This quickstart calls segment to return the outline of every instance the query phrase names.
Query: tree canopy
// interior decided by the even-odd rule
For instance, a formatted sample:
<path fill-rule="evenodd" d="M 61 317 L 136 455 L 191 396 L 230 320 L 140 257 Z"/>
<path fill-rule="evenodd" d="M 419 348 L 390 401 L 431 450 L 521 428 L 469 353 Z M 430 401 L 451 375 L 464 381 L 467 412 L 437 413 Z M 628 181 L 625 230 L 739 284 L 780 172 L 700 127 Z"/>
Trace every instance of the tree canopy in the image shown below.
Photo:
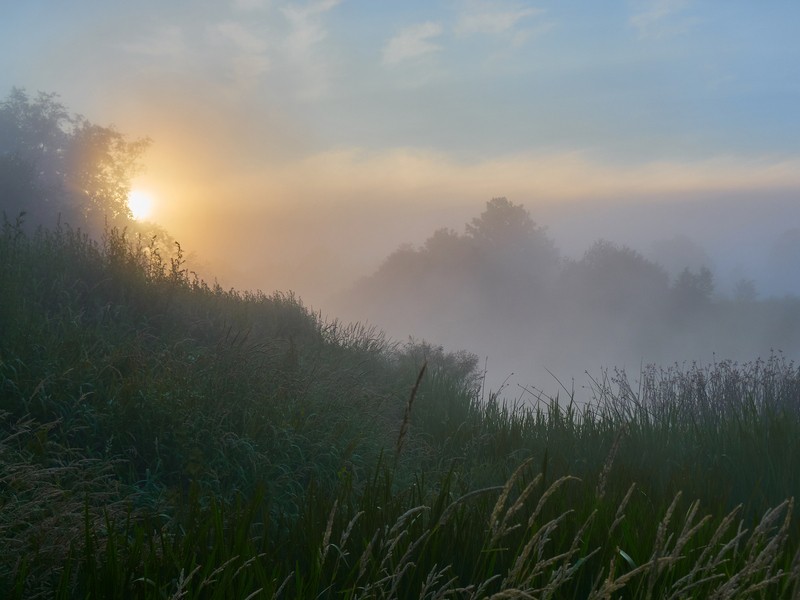
<path fill-rule="evenodd" d="M 0 208 L 7 218 L 13 218 L 24 212 L 29 224 L 51 226 L 61 219 L 73 225 L 98 231 L 106 222 L 124 226 L 132 220 L 127 200 L 132 178 L 142 169 L 141 158 L 151 141 L 146 138 L 129 140 L 112 126 L 105 127 L 94 124 L 81 115 L 70 114 L 55 94 L 40 92 L 33 98 L 24 90 L 15 87 L 0 105 Z"/>
<path fill-rule="evenodd" d="M 554 243 L 546 234 L 546 228 L 537 225 L 526 208 L 520 204 L 514 204 L 504 197 L 496 197 L 488 201 L 484 210 L 479 217 L 473 218 L 465 227 L 467 235 L 485 250 L 492 251 L 503 250 L 506 255 L 510 250 L 514 254 L 537 255 L 542 261 L 553 262 L 558 261 L 558 251 Z"/>

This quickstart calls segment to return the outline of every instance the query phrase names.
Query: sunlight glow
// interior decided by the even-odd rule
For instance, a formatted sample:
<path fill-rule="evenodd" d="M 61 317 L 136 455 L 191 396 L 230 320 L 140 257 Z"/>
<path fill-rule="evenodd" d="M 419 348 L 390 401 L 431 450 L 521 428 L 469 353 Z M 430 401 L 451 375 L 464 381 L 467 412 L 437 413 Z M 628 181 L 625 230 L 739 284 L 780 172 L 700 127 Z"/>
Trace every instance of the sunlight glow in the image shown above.
<path fill-rule="evenodd" d="M 139 189 L 132 189 L 128 196 L 128 206 L 134 219 L 138 221 L 142 221 L 148 219 L 152 213 L 154 204 L 154 197 L 150 192 Z"/>

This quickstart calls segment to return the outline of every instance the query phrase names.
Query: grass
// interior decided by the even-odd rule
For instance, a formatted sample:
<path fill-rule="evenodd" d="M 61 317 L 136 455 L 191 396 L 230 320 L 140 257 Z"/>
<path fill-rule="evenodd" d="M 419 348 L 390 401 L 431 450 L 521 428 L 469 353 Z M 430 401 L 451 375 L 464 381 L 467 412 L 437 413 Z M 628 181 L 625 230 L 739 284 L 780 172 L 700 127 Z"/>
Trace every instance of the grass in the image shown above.
<path fill-rule="evenodd" d="M 595 382 L 591 404 L 537 394 L 512 401 L 482 391 L 474 358 L 421 343 L 395 344 L 373 329 L 323 320 L 290 294 L 243 293 L 208 285 L 185 270 L 179 250 L 164 259 L 155 246 L 112 229 L 100 244 L 69 228 L 25 234 L 19 224 L 5 223 L 0 239 L 0 592 L 10 598 L 800 598 L 800 529 L 793 510 L 800 486 L 800 371 L 780 354 L 750 363 L 644 369 L 635 381 L 622 372 L 603 373 Z"/>

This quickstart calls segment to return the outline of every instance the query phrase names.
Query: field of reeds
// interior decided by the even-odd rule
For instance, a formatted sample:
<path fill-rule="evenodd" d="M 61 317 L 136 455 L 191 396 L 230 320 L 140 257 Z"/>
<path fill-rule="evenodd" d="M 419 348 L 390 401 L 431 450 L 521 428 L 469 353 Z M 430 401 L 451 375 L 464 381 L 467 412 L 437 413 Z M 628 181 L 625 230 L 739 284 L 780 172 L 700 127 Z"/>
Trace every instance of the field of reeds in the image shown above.
<path fill-rule="evenodd" d="M 13 598 L 800 598 L 800 524 L 793 507 L 800 488 L 800 370 L 779 354 L 751 363 L 650 367 L 634 375 L 610 371 L 596 377 L 590 404 L 573 403 L 568 390 L 556 398 L 534 393 L 508 399 L 483 389 L 474 356 L 448 353 L 424 343 L 395 344 L 374 329 L 325 320 L 290 294 L 241 293 L 206 284 L 185 269 L 180 250 L 165 258 L 154 245 L 112 229 L 99 244 L 67 228 L 26 234 L 20 224 L 6 222 L 0 235 L 0 597 Z"/>

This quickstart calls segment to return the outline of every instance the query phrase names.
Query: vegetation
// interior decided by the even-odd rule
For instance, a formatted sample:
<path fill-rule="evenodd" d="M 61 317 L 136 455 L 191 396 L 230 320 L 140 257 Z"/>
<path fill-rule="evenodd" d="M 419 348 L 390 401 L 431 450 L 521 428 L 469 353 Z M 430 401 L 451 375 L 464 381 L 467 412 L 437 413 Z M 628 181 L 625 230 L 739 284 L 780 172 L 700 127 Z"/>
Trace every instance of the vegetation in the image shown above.
<path fill-rule="evenodd" d="M 729 296 L 716 290 L 714 273 L 701 263 L 689 264 L 672 273 L 633 249 L 605 240 L 595 241 L 578 260 L 562 256 L 546 229 L 535 224 L 525 207 L 503 198 L 490 199 L 481 215 L 466 224 L 463 235 L 451 230 L 437 230 L 418 248 L 406 244 L 387 257 L 377 271 L 356 283 L 339 301 L 336 313 L 383 324 L 393 332 L 424 335 L 455 348 L 476 347 L 506 367 L 506 372 L 520 368 L 520 363 L 545 366 L 560 377 L 575 376 L 576 363 L 592 369 L 599 365 L 639 365 L 641 360 L 667 365 L 677 360 L 710 360 L 714 353 L 745 360 L 779 348 L 794 358 L 800 354 L 800 297 L 760 298 L 754 282 L 743 278 Z M 688 239 L 679 238 L 665 246 L 687 250 L 680 260 L 699 254 Z"/>
<path fill-rule="evenodd" d="M 0 586 L 8 597 L 269 598 L 273 597 L 416 598 L 796 597 L 800 590 L 800 535 L 793 512 L 800 482 L 794 459 L 800 452 L 800 371 L 778 355 L 747 365 L 721 363 L 708 368 L 645 370 L 637 385 L 620 372 L 598 378 L 591 405 L 537 395 L 512 405 L 482 391 L 473 356 L 446 354 L 426 344 L 393 345 L 374 330 L 322 320 L 291 296 L 236 293 L 205 284 L 186 272 L 179 257 L 163 261 L 158 250 L 113 228 L 99 244 L 69 227 L 28 234 L 7 222 L 0 237 L 0 399 L 2 410 L 0 430 Z"/>
<path fill-rule="evenodd" d="M 170 240 L 165 231 L 155 225 L 138 223 L 133 220 L 128 201 L 132 178 L 142 171 L 142 156 L 150 144 L 149 138 L 130 140 L 112 126 L 104 127 L 93 123 L 81 115 L 71 114 L 54 93 L 39 93 L 33 97 L 22 89 L 14 88 L 0 106 L 0 215 L 13 220 L 19 213 L 25 213 L 25 225 L 30 231 L 38 226 L 53 228 L 60 222 L 79 228 L 97 238 L 101 236 L 106 226 L 125 228 L 159 240 L 162 252 L 166 254 Z"/>
<path fill-rule="evenodd" d="M 514 403 L 484 389 L 476 357 L 421 343 L 394 344 L 378 330 L 321 319 L 290 294 L 245 293 L 208 285 L 186 269 L 180 246 L 165 250 L 165 238 L 133 232 L 119 204 L 135 151 L 112 132 L 70 120 L 50 95 L 32 102 L 20 92 L 0 107 L 2 126 L 43 122 L 33 156 L 0 147 L 0 199 L 4 208 L 24 201 L 40 226 L 58 206 L 105 217 L 105 233 L 97 239 L 74 224 L 97 225 L 92 220 L 62 221 L 49 229 L 3 218 L 0 243 L 0 594 L 5 598 L 787 598 L 800 597 L 800 531 L 793 510 L 800 486 L 800 370 L 779 354 L 751 363 L 643 370 L 636 382 L 620 370 L 596 378 L 588 404 L 527 389 Z M 427 286 L 446 276 L 475 277 L 477 289 L 510 283 L 522 265 L 538 264 L 534 279 L 517 280 L 519 292 L 545 289 L 566 275 L 550 268 L 558 253 L 521 207 L 495 199 L 464 235 L 438 231 L 422 251 L 409 250 L 386 263 L 417 268 L 415 276 Z M 629 301 L 624 274 L 632 271 L 663 286 L 661 271 L 634 253 L 601 242 L 568 277 L 583 281 L 601 271 L 592 300 Z M 104 150 L 47 171 L 47 162 L 69 156 L 86 129 Z M 679 289 L 704 292 L 708 278 L 703 272 L 685 275 Z M 107 186 L 72 188 L 66 182 L 103 180 Z M 416 259 L 426 252 L 437 259 L 429 266 Z M 477 261 L 478 269 L 465 269 L 464 255 Z"/>

